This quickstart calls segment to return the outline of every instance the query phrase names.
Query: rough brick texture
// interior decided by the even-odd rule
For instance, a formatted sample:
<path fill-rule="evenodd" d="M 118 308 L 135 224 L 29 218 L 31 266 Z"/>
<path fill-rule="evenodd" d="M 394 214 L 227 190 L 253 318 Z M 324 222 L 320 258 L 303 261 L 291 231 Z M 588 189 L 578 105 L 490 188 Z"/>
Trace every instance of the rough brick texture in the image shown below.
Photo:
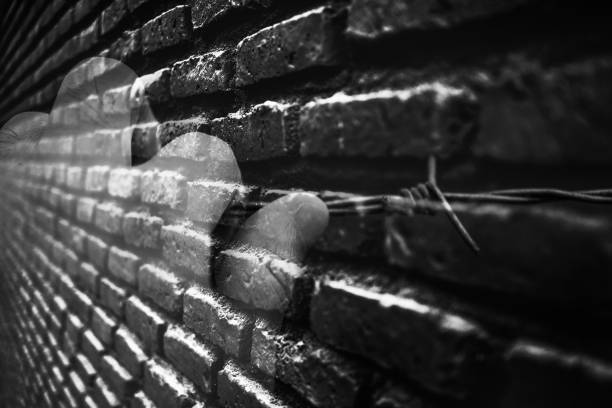
<path fill-rule="evenodd" d="M 612 158 L 612 57 L 608 11 L 594 2 L 513 0 L 171 0 L 119 0 L 0 1 L 0 313 L 0 407 L 350 408 L 476 408 L 603 407 L 612 406 L 612 337 L 606 329 L 612 320 L 612 224 L 605 200 L 524 202 L 507 190 L 502 202 L 484 194 L 474 203 L 459 193 L 534 187 L 592 190 L 609 187 Z M 321 236 L 310 247 L 307 205 L 268 217 L 251 212 L 295 191 L 312 192 L 333 208 Z M 421 185 L 429 177 L 443 192 L 458 218 L 481 249 L 475 256 L 441 210 L 433 191 Z M 285 228 L 288 219 L 304 228 Z"/>

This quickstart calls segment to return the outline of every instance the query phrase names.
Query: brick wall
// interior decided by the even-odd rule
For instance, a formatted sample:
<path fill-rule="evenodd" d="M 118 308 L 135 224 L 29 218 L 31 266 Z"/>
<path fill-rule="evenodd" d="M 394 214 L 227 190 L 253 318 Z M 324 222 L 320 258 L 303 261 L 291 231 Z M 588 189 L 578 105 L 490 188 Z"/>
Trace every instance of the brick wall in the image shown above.
<path fill-rule="evenodd" d="M 365 407 L 545 407 L 608 406 L 612 400 L 611 297 L 612 224 L 606 207 L 563 203 L 534 206 L 458 205 L 455 209 L 483 250 L 475 257 L 442 216 L 334 216 L 305 259 L 295 263 L 249 256 L 237 248 L 223 250 L 235 225 L 225 217 L 212 229 L 221 211 L 210 202 L 211 194 L 227 205 L 232 198 L 210 180 L 210 145 L 216 142 L 242 176 L 245 197 L 265 201 L 287 190 L 317 191 L 321 197 L 394 192 L 424 180 L 427 156 L 439 155 L 438 181 L 444 189 L 464 191 L 543 186 L 581 189 L 608 187 L 612 152 L 610 26 L 597 4 L 547 1 L 271 0 L 100 0 L 38 1 L 2 4 L 0 51 L 0 118 L 20 135 L 34 134 L 36 141 L 20 139 L 4 148 L 1 164 L 0 401 L 11 407 Z M 276 293 L 259 273 L 272 266 L 282 288 Z M 234 279 L 254 282 L 231 285 L 222 270 L 227 262 L 234 264 Z M 225 182 L 239 182 L 236 171 L 223 174 Z"/>

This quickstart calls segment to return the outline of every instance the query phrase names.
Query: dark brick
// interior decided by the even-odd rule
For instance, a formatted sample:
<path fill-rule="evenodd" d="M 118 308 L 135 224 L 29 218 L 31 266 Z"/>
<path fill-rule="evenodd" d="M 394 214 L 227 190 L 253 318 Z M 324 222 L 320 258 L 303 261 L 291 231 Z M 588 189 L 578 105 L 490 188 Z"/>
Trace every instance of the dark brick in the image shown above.
<path fill-rule="evenodd" d="M 132 164 L 141 164 L 151 159 L 159 152 L 160 146 L 159 141 L 157 138 L 157 125 L 143 125 L 145 124 L 131 127 L 124 130 L 126 140 L 131 140 L 131 158 Z"/>
<path fill-rule="evenodd" d="M 291 386 L 317 407 L 354 407 L 359 398 L 361 390 L 367 379 L 367 369 L 351 361 L 347 358 L 317 342 L 312 336 L 292 333 L 282 333 L 275 329 L 266 321 L 259 319 L 256 324 L 253 333 L 251 353 L 252 363 L 267 374 Z"/>
<path fill-rule="evenodd" d="M 163 361 L 157 358 L 153 358 L 147 362 L 145 366 L 144 383 L 143 389 L 158 407 L 179 408 L 189 407 L 193 405 L 196 392 L 194 386 L 179 375 L 173 368 Z"/>
<path fill-rule="evenodd" d="M 147 298 L 165 311 L 174 316 L 181 316 L 183 308 L 183 294 L 185 290 L 185 283 L 172 273 L 162 266 L 149 264 L 145 264 L 138 270 L 138 291 L 143 297 Z"/>
<path fill-rule="evenodd" d="M 211 1 L 203 0 L 191 0 L 192 10 L 192 20 L 194 28 L 199 28 L 220 17 L 221 17 L 234 10 L 244 9 L 256 7 L 266 7 L 270 6 L 271 2 L 270 0 L 243 0 L 239 1 L 225 0 L 215 0 Z"/>
<path fill-rule="evenodd" d="M 227 142 L 231 146 L 237 161 L 254 161 L 286 156 L 297 153 L 296 125 L 297 121 L 297 106 L 271 102 L 254 106 L 249 112 L 238 112 L 231 114 L 226 117 L 213 120 L 211 130 L 212 134 Z"/>
<path fill-rule="evenodd" d="M 339 52 L 342 48 L 340 42 L 340 26 L 333 23 L 333 11 L 325 6 L 307 12 L 262 30 L 242 40 L 237 46 L 236 73 L 236 82 L 238 86 L 251 84 L 262 79 L 280 76 L 312 67 L 336 65 L 339 61 Z"/>
<path fill-rule="evenodd" d="M 124 306 L 127 296 L 126 290 L 116 285 L 111 281 L 106 278 L 101 278 L 99 284 L 99 298 L 100 304 L 115 314 L 115 316 L 122 318 L 124 313 Z"/>
<path fill-rule="evenodd" d="M 140 108 L 147 101 L 154 104 L 158 104 L 170 100 L 170 68 L 163 68 L 151 74 L 142 76 L 137 79 L 132 87 L 130 98 L 132 106 L 132 109 Z"/>
<path fill-rule="evenodd" d="M 230 82 L 233 78 L 234 68 L 234 63 L 233 54 L 228 51 L 217 51 L 192 57 L 176 63 L 172 66 L 172 72 L 170 78 L 170 91 L 173 96 L 179 98 L 201 94 L 205 94 L 228 90 L 230 86 Z"/>
<path fill-rule="evenodd" d="M 126 16 L 128 11 L 127 8 L 126 0 L 113 0 L 111 4 L 102 12 L 101 17 L 101 34 L 105 35 L 117 28 L 121 22 Z"/>
<path fill-rule="evenodd" d="M 568 352 L 554 347 L 525 340 L 517 342 L 507 352 L 505 356 L 509 379 L 509 383 L 501 399 L 503 406 L 526 406 L 535 404 L 539 406 L 571 407 L 578 406 L 595 406 L 612 399 L 610 384 L 612 380 L 612 368 L 609 363 L 598 360 L 585 354 Z"/>
<path fill-rule="evenodd" d="M 238 310 L 226 299 L 207 289 L 192 287 L 185 292 L 183 318 L 184 324 L 196 333 L 221 348 L 227 353 L 236 357 L 242 358 L 248 355 L 253 321 L 248 315 Z"/>
<path fill-rule="evenodd" d="M 117 355 L 117 358 L 130 374 L 136 378 L 141 378 L 144 363 L 148 358 L 144 351 L 141 342 L 125 327 L 121 325 L 115 333 L 114 348 Z"/>
<path fill-rule="evenodd" d="M 358 0 L 353 2 L 350 8 L 348 23 L 348 33 L 353 36 L 365 38 L 376 38 L 410 29 L 439 28 L 448 28 L 465 21 L 507 11 L 530 0 L 508 0 L 493 2 L 484 0 L 467 2 L 459 0 L 444 2 L 439 0 L 424 3 L 387 0 Z"/>
<path fill-rule="evenodd" d="M 113 277 L 135 287 L 137 283 L 137 272 L 140 264 L 140 260 L 137 256 L 130 252 L 122 250 L 117 247 L 111 247 L 108 258 L 108 271 Z"/>
<path fill-rule="evenodd" d="M 178 6 L 156 17 L 145 24 L 142 28 L 143 53 L 146 55 L 156 51 L 179 45 L 191 39 L 192 35 L 192 28 L 190 7 L 186 6 Z"/>
<path fill-rule="evenodd" d="M 128 300 L 125 307 L 126 321 L 129 328 L 134 331 L 143 343 L 147 352 L 160 352 L 162 349 L 162 337 L 166 327 L 166 322 L 161 315 L 153 310 L 133 295 Z"/>
<path fill-rule="evenodd" d="M 130 407 L 133 408 L 155 408 L 155 405 L 144 392 L 140 391 L 139 392 L 135 394 L 132 400 Z"/>
<path fill-rule="evenodd" d="M 129 396 L 133 394 L 137 388 L 137 384 L 135 380 L 125 368 L 121 366 L 115 358 L 109 355 L 107 355 L 102 358 L 100 372 L 102 376 L 116 395 L 121 399 Z"/>
<path fill-rule="evenodd" d="M 99 340 L 106 345 L 110 347 L 113 341 L 114 333 L 117 327 L 117 321 L 110 316 L 102 309 L 98 307 L 93 307 L 92 314 L 90 326 L 91 329 Z"/>
<path fill-rule="evenodd" d="M 312 329 L 320 340 L 333 346 L 365 357 L 383 366 L 395 369 L 426 387 L 439 392 L 460 396 L 468 394 L 481 384 L 481 380 L 490 374 L 488 363 L 493 357 L 494 341 L 480 327 L 458 315 L 447 312 L 434 306 L 419 302 L 413 298 L 382 292 L 378 289 L 365 287 L 345 280 L 325 280 L 319 284 L 312 299 L 310 320 Z"/>
<path fill-rule="evenodd" d="M 199 341 L 194 334 L 185 331 L 179 327 L 175 326 L 169 327 L 164 336 L 164 355 L 166 359 L 205 393 L 213 393 L 216 380 L 216 375 L 220 368 L 221 360 L 217 351 L 213 348 Z"/>
<path fill-rule="evenodd" d="M 355 95 L 337 94 L 329 98 L 316 100 L 305 105 L 301 111 L 299 126 L 299 133 L 301 142 L 300 153 L 306 156 L 357 156 L 376 157 L 395 156 L 426 157 L 431 154 L 447 156 L 455 152 L 466 144 L 475 133 L 478 110 L 473 95 L 465 90 L 449 87 L 439 83 L 419 85 L 415 88 L 404 90 L 386 90 L 368 94 Z"/>
<path fill-rule="evenodd" d="M 141 40 L 141 32 L 138 28 L 137 30 L 125 31 L 122 32 L 120 37 L 110 46 L 108 56 L 123 62 L 129 61 L 134 57 L 140 54 L 142 45 Z"/>

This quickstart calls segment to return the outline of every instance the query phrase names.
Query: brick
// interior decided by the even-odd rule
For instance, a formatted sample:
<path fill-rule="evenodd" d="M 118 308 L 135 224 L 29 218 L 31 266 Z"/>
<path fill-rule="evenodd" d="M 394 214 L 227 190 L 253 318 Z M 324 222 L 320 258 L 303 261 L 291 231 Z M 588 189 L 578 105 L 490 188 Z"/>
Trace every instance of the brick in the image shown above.
<path fill-rule="evenodd" d="M 169 327 L 164 336 L 164 355 L 168 361 L 205 393 L 211 393 L 215 391 L 214 386 L 216 379 L 216 374 L 221 367 L 221 359 L 219 354 L 214 348 L 199 341 L 194 334 L 187 332 L 179 327 L 175 326 Z"/>
<path fill-rule="evenodd" d="M 76 315 L 72 314 L 68 314 L 66 320 L 66 329 L 65 334 L 67 339 L 68 339 L 73 343 L 75 348 L 78 348 L 81 342 L 81 337 L 84 327 L 83 323 L 81 321 Z"/>
<path fill-rule="evenodd" d="M 466 144 L 475 132 L 478 107 L 472 94 L 462 89 L 449 87 L 439 83 L 429 83 L 405 90 L 384 90 L 368 94 L 350 95 L 340 93 L 328 98 L 316 100 L 305 105 L 300 112 L 299 133 L 301 142 L 300 153 L 305 156 L 362 156 L 369 157 L 406 156 L 422 158 L 432 154 L 447 156 Z M 454 122 L 459 126 L 447 126 Z"/>
<path fill-rule="evenodd" d="M 443 393 L 463 397 L 473 391 L 480 378 L 486 378 L 490 373 L 485 362 L 493 357 L 493 341 L 482 328 L 458 315 L 450 313 L 433 305 L 422 303 L 411 297 L 405 297 L 343 280 L 329 280 L 320 282 L 312 298 L 310 320 L 313 331 L 320 340 L 342 350 L 363 356 L 385 367 L 396 369 L 405 376 L 421 383 L 424 387 Z"/>
<path fill-rule="evenodd" d="M 125 368 L 121 366 L 115 358 L 109 355 L 105 355 L 102 359 L 100 372 L 102 376 L 116 395 L 121 399 L 129 396 L 133 394 L 137 387 L 137 384 L 135 380 Z"/>
<path fill-rule="evenodd" d="M 313 67 L 332 66 L 338 64 L 341 48 L 339 26 L 333 23 L 333 12 L 330 8 L 320 7 L 264 29 L 242 40 L 237 46 L 236 69 L 236 85 L 241 86 L 251 84 L 267 78 L 276 77 Z"/>
<path fill-rule="evenodd" d="M 152 124 L 150 123 L 141 125 L 129 127 L 124 130 L 124 137 L 127 140 L 131 140 L 130 145 L 132 164 L 136 165 L 144 163 L 151 159 L 159 152 L 160 146 L 159 140 L 157 138 L 157 123 Z M 144 106 L 148 106 L 146 103 Z"/>
<path fill-rule="evenodd" d="M 141 107 L 147 101 L 154 104 L 158 104 L 170 100 L 170 68 L 163 68 L 153 73 L 139 77 L 132 87 L 130 98 L 130 102 L 133 109 Z"/>
<path fill-rule="evenodd" d="M 258 408 L 272 408 L 289 407 L 289 405 L 275 396 L 260 383 L 251 377 L 242 369 L 234 363 L 230 361 L 224 366 L 223 370 L 219 372 L 218 383 L 218 394 L 220 402 L 225 406 L 229 408 L 249 407 Z"/>
<path fill-rule="evenodd" d="M 124 212 L 120 206 L 112 202 L 103 202 L 97 204 L 94 217 L 94 223 L 96 227 L 103 231 L 113 235 L 121 234 L 122 219 Z"/>
<path fill-rule="evenodd" d="M 141 34 L 140 28 L 136 30 L 129 30 L 123 31 L 117 40 L 113 42 L 109 49 L 109 53 L 108 57 L 124 62 L 129 61 L 136 56 L 140 55 L 142 47 Z"/>
<path fill-rule="evenodd" d="M 84 290 L 95 297 L 98 295 L 98 291 L 100 275 L 99 271 L 92 265 L 84 262 L 80 264 L 80 269 L 76 281 L 79 286 Z"/>
<path fill-rule="evenodd" d="M 87 169 L 85 180 L 85 185 L 84 187 L 86 191 L 94 193 L 101 193 L 106 191 L 108 182 L 108 178 L 110 170 L 109 166 L 94 166 Z"/>
<path fill-rule="evenodd" d="M 76 254 L 72 251 L 63 247 L 63 255 L 65 272 L 73 279 L 78 278 L 79 273 L 80 269 L 80 263 L 79 259 Z"/>
<path fill-rule="evenodd" d="M 106 269 L 106 264 L 109 252 L 107 244 L 102 240 L 94 236 L 88 235 L 87 240 L 87 252 L 90 262 L 96 267 L 100 270 L 105 271 Z"/>
<path fill-rule="evenodd" d="M 127 296 L 126 290 L 116 285 L 111 281 L 106 278 L 102 278 L 99 282 L 99 298 L 100 304 L 112 312 L 116 316 L 120 318 L 123 317 L 124 310 L 124 306 Z"/>
<path fill-rule="evenodd" d="M 103 95 L 102 104 L 103 112 L 108 115 L 125 115 L 130 113 L 130 104 L 131 84 L 117 88 L 108 90 Z"/>
<path fill-rule="evenodd" d="M 75 369 L 84 383 L 88 386 L 92 385 L 97 375 L 97 371 L 90 362 L 85 355 L 79 353 L 75 357 L 74 361 L 75 365 Z"/>
<path fill-rule="evenodd" d="M 159 352 L 162 348 L 162 340 L 163 334 L 166 328 L 166 322 L 161 315 L 156 312 L 136 297 L 132 296 L 128 300 L 125 307 L 126 321 L 129 328 L 134 331 L 143 343 L 146 352 Z"/>
<path fill-rule="evenodd" d="M 125 169 L 120 168 L 111 170 L 108 183 L 108 191 L 111 196 L 129 200 L 137 200 L 140 196 L 140 171 L 136 169 Z"/>
<path fill-rule="evenodd" d="M 187 183 L 187 206 L 185 212 L 186 217 L 191 221 L 200 223 L 203 229 L 207 231 L 213 231 L 216 226 L 229 205 L 235 199 L 237 192 L 244 192 L 244 186 L 230 181 L 223 181 L 219 180 L 215 181 L 200 180 Z"/>
<path fill-rule="evenodd" d="M 183 294 L 185 290 L 185 283 L 164 267 L 150 264 L 146 264 L 141 266 L 138 272 L 138 291 L 143 297 L 147 298 L 165 311 L 174 316 L 181 316 L 183 305 Z"/>
<path fill-rule="evenodd" d="M 86 385 L 77 373 L 73 371 L 71 371 L 68 376 L 68 385 L 73 393 L 81 397 L 85 395 L 87 391 Z"/>
<path fill-rule="evenodd" d="M 140 263 L 140 259 L 131 252 L 125 251 L 113 246 L 109 251 L 108 262 L 108 271 L 113 277 L 133 286 L 136 286 L 137 280 L 137 273 Z"/>
<path fill-rule="evenodd" d="M 249 352 L 248 348 L 250 343 L 253 321 L 247 314 L 240 311 L 226 299 L 207 289 L 192 287 L 185 292 L 183 318 L 184 324 L 198 335 L 223 349 L 226 353 L 239 358 L 245 358 Z"/>
<path fill-rule="evenodd" d="M 130 374 L 136 378 L 141 378 L 144 363 L 148 358 L 140 341 L 124 326 L 120 326 L 115 333 L 114 346 L 117 358 Z"/>
<path fill-rule="evenodd" d="M 192 29 L 190 7 L 186 6 L 178 6 L 166 12 L 165 12 L 146 23 L 142 28 L 143 54 L 147 55 L 153 52 L 182 44 L 191 39 L 192 35 Z"/>
<path fill-rule="evenodd" d="M 167 206 L 174 209 L 180 209 L 184 208 L 186 199 L 186 178 L 177 172 L 169 171 L 150 170 L 143 172 L 141 180 L 141 200 L 145 203 Z"/>
<path fill-rule="evenodd" d="M 211 240 L 208 235 L 191 228 L 181 225 L 169 225 L 163 227 L 161 232 L 162 250 L 164 259 L 172 266 L 185 268 L 184 278 L 195 281 L 205 286 L 210 286 L 210 273 L 209 268 Z"/>
<path fill-rule="evenodd" d="M 149 399 L 143 391 L 139 391 L 139 392 L 135 394 L 132 400 L 130 407 L 133 408 L 155 408 L 155 404 Z"/>
<path fill-rule="evenodd" d="M 101 356 L 106 352 L 104 345 L 101 342 L 94 334 L 91 330 L 84 330 L 82 337 L 81 350 L 88 359 L 96 369 L 100 367 Z"/>
<path fill-rule="evenodd" d="M 104 10 L 102 11 L 101 18 L 101 22 L 100 26 L 102 35 L 105 35 L 117 28 L 121 22 L 127 15 L 127 7 L 126 0 L 113 0 L 109 6 Z"/>
<path fill-rule="evenodd" d="M 95 402 L 102 407 L 114 408 L 118 408 L 122 405 L 116 394 L 112 392 L 112 391 L 106 382 L 102 378 L 98 378 L 95 380 L 95 384 L 92 391 L 92 395 Z"/>
<path fill-rule="evenodd" d="M 75 214 L 77 198 L 74 194 L 61 193 L 60 196 L 59 208 L 60 208 L 62 214 L 69 217 L 73 217 Z"/>
<path fill-rule="evenodd" d="M 277 103 L 269 101 L 255 106 L 247 112 L 238 112 L 230 114 L 226 117 L 213 120 L 211 133 L 227 142 L 231 146 L 237 161 L 255 161 L 296 154 L 298 146 L 296 130 L 298 117 L 296 106 Z"/>
<path fill-rule="evenodd" d="M 180 98 L 202 94 L 208 94 L 222 91 L 226 91 L 230 88 L 234 70 L 234 65 L 233 54 L 228 51 L 216 51 L 201 55 L 193 56 L 185 60 L 179 61 L 172 66 L 172 70 L 170 78 L 170 91 L 173 97 Z"/>
<path fill-rule="evenodd" d="M 157 358 L 153 358 L 147 362 L 145 366 L 144 385 L 143 387 L 146 394 L 150 396 L 154 403 L 159 407 L 176 408 L 188 407 L 193 405 L 196 394 L 194 386 L 183 378 L 168 364 Z"/>
<path fill-rule="evenodd" d="M 98 307 L 93 307 L 90 325 L 91 329 L 96 336 L 101 342 L 110 347 L 113 341 L 114 333 L 117 327 L 117 321 L 114 319 L 102 309 Z"/>
<path fill-rule="evenodd" d="M 143 212 L 130 212 L 125 214 L 122 227 L 124 238 L 126 243 L 139 247 L 150 248 L 160 248 L 160 238 L 161 228 L 163 224 L 163 220 L 159 217 L 153 216 Z"/>
<path fill-rule="evenodd" d="M 282 333 L 271 326 L 269 322 L 259 319 L 254 327 L 252 340 L 251 357 L 252 363 L 258 368 L 270 376 L 290 385 L 314 405 L 318 407 L 354 407 L 367 380 L 367 369 L 353 362 L 331 349 L 326 347 L 317 341 L 310 335 L 302 335 L 295 333 Z"/>
<path fill-rule="evenodd" d="M 550 406 L 569 407 L 583 404 L 596 405 L 611 398 L 610 383 L 612 379 L 612 368 L 608 363 L 584 354 L 565 351 L 552 346 L 527 340 L 522 340 L 512 345 L 504 355 L 509 377 L 508 386 L 502 394 L 501 401 L 508 406 L 518 406 L 536 403 L 542 406 Z"/>
<path fill-rule="evenodd" d="M 360 38 L 375 39 L 386 35 L 395 34 L 411 29 L 438 28 L 447 28 L 455 26 L 459 23 L 481 17 L 507 11 L 528 1 L 524 0 L 512 0 L 499 2 L 477 1 L 466 3 L 459 1 L 451 1 L 443 5 L 438 1 L 424 3 L 396 2 L 389 0 L 358 0 L 351 4 L 348 21 L 348 34 Z"/>
<path fill-rule="evenodd" d="M 127 5 L 130 12 L 133 12 L 142 6 L 147 4 L 151 2 L 151 0 L 127 0 Z"/>
<path fill-rule="evenodd" d="M 183 135 L 193 132 L 200 132 L 207 133 L 210 129 L 210 122 L 204 115 L 192 118 L 173 121 L 167 121 L 159 124 L 157 128 L 157 137 L 161 145 L 163 146 Z"/>
<path fill-rule="evenodd" d="M 72 239 L 69 245 L 75 252 L 81 255 L 85 254 L 87 250 L 87 234 L 84 230 L 79 227 L 73 226 L 72 229 Z"/>
<path fill-rule="evenodd" d="M 217 0 L 212 1 L 200 0 L 191 0 L 192 12 L 192 20 L 194 28 L 200 28 L 232 11 L 243 9 L 250 9 L 256 7 L 266 7 L 270 6 L 271 2 L 270 0 L 243 0 L 239 1 Z"/>

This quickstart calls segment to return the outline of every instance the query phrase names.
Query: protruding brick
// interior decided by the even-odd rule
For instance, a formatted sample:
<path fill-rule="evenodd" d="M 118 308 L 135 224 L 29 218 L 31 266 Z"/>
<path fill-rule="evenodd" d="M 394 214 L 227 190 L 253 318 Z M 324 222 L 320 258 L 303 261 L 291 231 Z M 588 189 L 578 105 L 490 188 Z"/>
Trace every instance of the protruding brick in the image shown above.
<path fill-rule="evenodd" d="M 227 90 L 233 77 L 234 66 L 233 55 L 228 51 L 217 51 L 197 56 L 193 56 L 185 60 L 175 63 L 172 67 L 172 71 L 170 79 L 170 91 L 173 96 L 179 98 L 201 94 L 207 94 Z"/>
<path fill-rule="evenodd" d="M 101 305 L 105 307 L 118 317 L 123 317 L 124 310 L 124 306 L 127 296 L 126 290 L 114 284 L 113 282 L 106 278 L 102 278 L 99 282 L 99 300 Z"/>
<path fill-rule="evenodd" d="M 106 267 L 109 250 L 108 249 L 108 245 L 101 239 L 91 235 L 88 235 L 87 240 L 87 251 L 90 262 L 100 270 L 106 270 Z"/>
<path fill-rule="evenodd" d="M 297 106 L 271 102 L 267 102 L 256 106 L 247 112 L 238 112 L 231 114 L 226 117 L 213 120 L 211 132 L 216 136 L 227 142 L 231 146 L 237 161 L 255 161 L 296 154 L 298 146 L 296 130 L 297 124 Z"/>
<path fill-rule="evenodd" d="M 122 405 L 116 394 L 112 392 L 108 384 L 100 377 L 95 380 L 95 383 L 92 391 L 93 397 L 97 404 L 103 407 L 114 408 L 118 408 Z"/>
<path fill-rule="evenodd" d="M 108 183 L 108 191 L 111 196 L 129 200 L 134 200 L 140 198 L 140 171 L 136 169 L 123 169 L 120 168 L 111 170 Z"/>
<path fill-rule="evenodd" d="M 226 299 L 207 289 L 192 287 L 185 292 L 183 318 L 185 325 L 204 338 L 223 349 L 226 353 L 239 358 L 245 357 L 249 354 L 248 346 L 250 342 L 253 321 L 248 315 L 238 310 Z"/>
<path fill-rule="evenodd" d="M 333 19 L 334 12 L 330 8 L 322 7 L 307 12 L 262 30 L 242 40 L 237 46 L 236 79 L 237 85 L 247 85 L 266 78 L 276 77 L 313 67 L 336 65 L 339 61 L 339 54 L 341 49 L 339 25 L 334 24 Z"/>
<path fill-rule="evenodd" d="M 102 309 L 98 307 L 94 307 L 92 311 L 91 324 L 90 322 L 91 329 L 99 340 L 100 340 L 106 345 L 110 347 L 113 341 L 114 333 L 117 327 L 117 321 L 110 316 Z"/>
<path fill-rule="evenodd" d="M 143 343 L 146 351 L 156 353 L 162 351 L 162 337 L 166 328 L 166 322 L 164 318 L 153 310 L 139 299 L 133 296 L 128 299 L 125 310 L 127 324 L 130 329 L 134 331 Z"/>
<path fill-rule="evenodd" d="M 109 6 L 102 12 L 101 17 L 101 34 L 105 35 L 117 28 L 120 23 L 126 16 L 128 11 L 127 8 L 126 0 L 113 0 Z"/>
<path fill-rule="evenodd" d="M 138 290 L 141 295 L 154 303 L 173 316 L 180 316 L 183 308 L 183 295 L 185 288 L 185 283 L 176 276 L 164 268 L 160 266 L 149 264 L 142 265 L 138 272 Z"/>
<path fill-rule="evenodd" d="M 428 388 L 440 392 L 460 396 L 468 394 L 477 387 L 482 378 L 488 378 L 486 362 L 493 354 L 492 339 L 478 326 L 466 319 L 433 306 L 419 302 L 413 298 L 382 292 L 378 289 L 365 287 L 344 280 L 328 280 L 320 283 L 312 299 L 310 320 L 312 329 L 319 339 L 338 348 L 363 356 L 385 367 L 393 368 Z"/>
<path fill-rule="evenodd" d="M 267 7 L 271 5 L 271 0 L 252 0 L 230 1 L 220 0 L 222 1 L 191 0 L 192 10 L 192 20 L 194 28 L 200 28 L 234 10 L 244 9 L 248 9 L 256 7 Z"/>
<path fill-rule="evenodd" d="M 110 234 L 115 235 L 121 234 L 122 220 L 124 213 L 123 209 L 118 205 L 112 202 L 105 202 L 97 204 L 94 217 L 94 224 L 101 230 Z"/>
<path fill-rule="evenodd" d="M 157 358 L 153 358 L 146 363 L 144 379 L 144 390 L 151 398 L 157 406 L 171 408 L 181 408 L 193 405 L 196 394 L 194 386 L 179 375 L 173 368 L 163 361 Z"/>
<path fill-rule="evenodd" d="M 115 333 L 114 346 L 117 358 L 130 374 L 136 378 L 141 378 L 144 363 L 148 358 L 140 341 L 124 326 L 120 326 Z"/>
<path fill-rule="evenodd" d="M 167 144 L 182 135 L 193 132 L 201 132 L 205 133 L 209 131 L 210 127 L 210 123 L 208 119 L 202 116 L 203 117 L 195 117 L 188 119 L 164 122 L 158 125 L 157 132 L 158 138 L 162 146 Z"/>
<path fill-rule="evenodd" d="M 160 50 L 179 45 L 191 39 L 192 35 L 192 28 L 190 7 L 186 6 L 178 6 L 156 17 L 144 25 L 142 29 L 143 52 L 145 55 Z"/>
<path fill-rule="evenodd" d="M 200 284 L 206 286 L 210 286 L 210 273 L 209 269 L 211 240 L 209 236 L 194 229 L 181 225 L 169 225 L 162 228 L 161 236 L 163 252 L 163 255 L 166 261 L 173 266 L 185 268 L 184 278 L 195 281 Z"/>
<path fill-rule="evenodd" d="M 261 318 L 256 324 L 253 333 L 251 356 L 253 364 L 270 376 L 290 385 L 314 405 L 320 407 L 354 407 L 359 398 L 359 394 L 367 379 L 367 369 L 353 362 L 348 358 L 321 344 L 309 335 L 302 335 L 291 333 L 281 333 Z"/>
<path fill-rule="evenodd" d="M 172 364 L 205 393 L 210 393 L 214 392 L 213 386 L 216 379 L 216 373 L 220 369 L 221 359 L 215 349 L 199 341 L 194 334 L 187 332 L 176 326 L 171 326 L 166 332 L 164 336 L 164 354 L 168 361 Z"/>
<path fill-rule="evenodd" d="M 87 386 L 92 386 L 97 374 L 96 370 L 88 359 L 85 355 L 79 353 L 75 357 L 75 368 L 78 373 Z"/>
<path fill-rule="evenodd" d="M 102 359 L 100 372 L 102 376 L 119 398 L 124 398 L 133 394 L 137 387 L 136 381 L 128 371 L 113 357 L 109 355 L 105 355 Z"/>
<path fill-rule="evenodd" d="M 130 97 L 130 102 L 133 108 L 139 108 L 147 101 L 154 104 L 164 102 L 170 99 L 170 68 L 163 68 L 151 74 L 145 75 L 138 78 L 133 85 Z"/>
<path fill-rule="evenodd" d="M 87 357 L 94 367 L 99 368 L 100 366 L 100 361 L 102 356 L 105 352 L 105 347 L 100 341 L 93 333 L 91 330 L 87 330 L 83 333 L 82 340 L 81 349 L 84 355 Z"/>
<path fill-rule="evenodd" d="M 140 259 L 132 253 L 118 248 L 119 247 L 111 247 L 108 258 L 108 271 L 113 277 L 133 286 L 136 286 L 137 280 L 137 273 L 140 263 Z"/>
<path fill-rule="evenodd" d="M 160 217 L 152 216 L 143 212 L 131 212 L 126 214 L 125 214 L 122 227 L 125 241 L 129 244 L 139 247 L 152 248 L 160 248 L 160 235 L 163 221 Z"/>
<path fill-rule="evenodd" d="M 130 407 L 133 408 L 156 408 L 155 404 L 150 399 L 143 391 L 139 391 L 139 392 L 135 394 L 132 400 Z"/>
<path fill-rule="evenodd" d="M 169 171 L 150 170 L 143 173 L 141 179 L 141 200 L 145 203 L 166 206 L 175 209 L 180 209 L 184 208 L 186 200 L 186 178 L 177 172 Z"/>
<path fill-rule="evenodd" d="M 95 297 L 98 293 L 98 285 L 100 277 L 99 271 L 92 265 L 84 262 L 80 264 L 80 268 L 76 280 L 77 284 L 87 292 Z"/>
<path fill-rule="evenodd" d="M 369 157 L 406 156 L 423 158 L 433 154 L 448 156 L 464 146 L 474 134 L 478 110 L 473 96 L 465 90 L 449 87 L 439 83 L 420 85 L 412 89 L 398 91 L 386 90 L 368 94 L 355 95 L 337 94 L 329 98 L 316 100 L 305 105 L 301 111 L 299 131 L 301 141 L 300 154 L 307 156 L 362 156 Z M 448 126 L 453 122 L 457 126 Z"/>

